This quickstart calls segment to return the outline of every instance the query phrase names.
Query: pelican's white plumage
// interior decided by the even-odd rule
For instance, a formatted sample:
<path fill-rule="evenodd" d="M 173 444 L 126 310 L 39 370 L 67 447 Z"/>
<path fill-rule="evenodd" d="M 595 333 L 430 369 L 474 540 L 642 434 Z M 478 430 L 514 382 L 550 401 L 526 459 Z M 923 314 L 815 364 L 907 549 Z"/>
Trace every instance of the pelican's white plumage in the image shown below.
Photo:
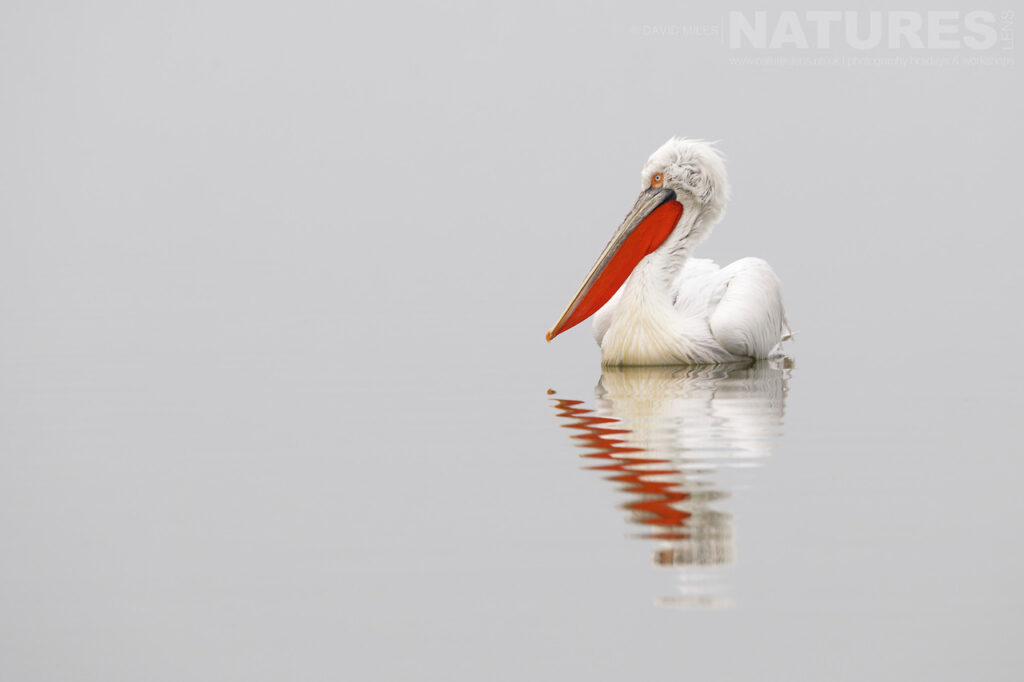
<path fill-rule="evenodd" d="M 658 277 L 653 271 L 657 263 L 640 264 L 621 289 L 594 317 L 594 337 L 602 349 L 602 363 L 606 365 L 659 365 L 724 363 L 749 358 L 767 358 L 781 353 L 780 343 L 788 334 L 779 281 L 771 267 L 763 259 L 747 257 L 721 268 L 710 259 L 688 259 L 667 289 L 659 289 L 650 283 Z"/>
<path fill-rule="evenodd" d="M 657 365 L 725 363 L 750 358 L 764 358 L 781 353 L 780 344 L 789 334 L 778 277 L 766 262 L 758 258 L 744 258 L 722 268 L 708 259 L 691 259 L 691 254 L 722 216 L 730 194 L 724 161 L 715 148 L 704 141 L 673 138 L 652 154 L 642 170 L 642 198 L 656 192 L 663 198 L 669 195 L 683 207 L 681 218 L 664 241 L 641 259 L 618 290 L 593 316 L 594 335 L 602 351 L 603 365 Z M 580 290 L 585 293 L 599 276 L 600 260 L 590 278 Z M 636 206 L 630 223 L 637 226 Z"/>

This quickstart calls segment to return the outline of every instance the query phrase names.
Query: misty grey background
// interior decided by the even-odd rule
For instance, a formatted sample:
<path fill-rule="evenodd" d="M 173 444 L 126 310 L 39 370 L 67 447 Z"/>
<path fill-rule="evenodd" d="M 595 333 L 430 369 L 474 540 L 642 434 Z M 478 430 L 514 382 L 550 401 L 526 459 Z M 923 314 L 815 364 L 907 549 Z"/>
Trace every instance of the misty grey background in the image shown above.
<path fill-rule="evenodd" d="M 5 3 L 0 11 L 0 671 L 3 680 L 554 679 L 1019 679 L 1023 589 L 1019 363 L 1021 84 L 1017 67 L 761 67 L 729 65 L 730 51 L 712 38 L 644 35 L 643 25 L 718 25 L 725 11 L 680 3 L 429 3 L 349 7 L 342 3 Z M 797 339 L 783 437 L 769 460 L 728 504 L 738 523 L 735 609 L 709 612 L 657 609 L 674 576 L 651 566 L 649 546 L 630 537 L 614 487 L 585 471 L 544 390 L 590 402 L 600 373 L 598 351 L 584 326 L 547 345 L 542 339 L 638 191 L 638 172 L 647 155 L 672 134 L 721 140 L 735 193 L 725 218 L 699 253 L 722 261 L 761 255 L 779 272 Z"/>

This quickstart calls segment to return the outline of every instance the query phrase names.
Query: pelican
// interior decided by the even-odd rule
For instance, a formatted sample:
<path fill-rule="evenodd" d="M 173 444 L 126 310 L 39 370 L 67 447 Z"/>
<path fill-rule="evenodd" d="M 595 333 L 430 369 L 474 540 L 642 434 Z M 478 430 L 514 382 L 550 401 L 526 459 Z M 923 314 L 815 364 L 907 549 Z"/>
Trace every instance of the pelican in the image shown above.
<path fill-rule="evenodd" d="M 548 341 L 592 316 L 594 336 L 601 349 L 603 366 L 716 364 L 771 357 L 781 354 L 781 342 L 791 337 L 782 302 L 779 278 L 763 259 L 746 257 L 721 268 L 709 259 L 691 259 L 692 252 L 722 216 L 730 193 L 723 158 L 711 144 L 699 140 L 672 138 L 651 155 L 642 169 L 640 195 L 553 328 L 545 334 Z"/>

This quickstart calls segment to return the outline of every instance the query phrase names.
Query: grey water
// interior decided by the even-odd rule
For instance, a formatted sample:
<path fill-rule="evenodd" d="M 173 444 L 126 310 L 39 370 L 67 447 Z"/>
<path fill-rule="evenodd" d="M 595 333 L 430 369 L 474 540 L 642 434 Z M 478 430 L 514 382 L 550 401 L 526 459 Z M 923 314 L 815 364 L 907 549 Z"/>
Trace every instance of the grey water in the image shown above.
<path fill-rule="evenodd" d="M 631 680 L 669 677 L 714 680 L 1020 680 L 1024 568 L 1019 346 L 1021 95 L 1014 66 L 817 67 L 733 65 L 727 45 L 686 32 L 646 35 L 644 25 L 720 25 L 720 12 L 666 2 L 635 5 L 268 4 L 217 2 L 132 7 L 6 2 L 0 8 L 0 632 L 0 680 Z M 642 161 L 672 134 L 720 140 L 733 188 L 727 215 L 696 253 L 723 262 L 759 255 L 778 272 L 795 340 L 784 347 L 790 361 L 719 367 L 604 369 L 586 324 L 545 343 L 543 337 L 634 200 Z"/>
<path fill-rule="evenodd" d="M 990 660 L 987 679 L 1013 679 L 1020 606 L 1019 483 L 1024 467 L 1013 444 L 1014 419 L 991 392 L 992 378 L 954 368 L 890 366 L 885 372 L 811 356 L 788 366 L 601 369 L 593 361 L 568 373 L 488 364 L 432 366 L 403 374 L 390 365 L 357 368 L 331 354 L 144 352 L 112 354 L 94 349 L 42 354 L 5 365 L 2 551 L 3 665 L 13 679 L 263 679 L 359 674 L 368 679 L 623 677 L 681 672 L 724 680 L 794 674 L 854 680 L 869 676 L 960 678 Z"/>

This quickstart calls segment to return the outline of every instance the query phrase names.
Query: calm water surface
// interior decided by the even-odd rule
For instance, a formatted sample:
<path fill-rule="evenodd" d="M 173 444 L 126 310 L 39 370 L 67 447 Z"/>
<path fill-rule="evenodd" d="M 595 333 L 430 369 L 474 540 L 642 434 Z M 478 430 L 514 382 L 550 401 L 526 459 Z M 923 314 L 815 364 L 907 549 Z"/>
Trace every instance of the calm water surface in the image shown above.
<path fill-rule="evenodd" d="M 330 353 L 111 353 L 96 349 L 86 354 L 43 354 L 5 366 L 0 577 L 5 668 L 10 679 L 184 679 L 262 679 L 344 677 L 356 671 L 362 679 L 616 679 L 683 675 L 714 679 L 970 679 L 979 661 L 996 661 L 984 679 L 1017 679 L 1020 590 L 1020 461 L 1007 404 L 983 392 L 1010 385 L 958 368 L 841 363 L 811 349 L 796 365 L 602 370 L 589 362 L 514 367 L 502 364 L 353 366 Z"/>

